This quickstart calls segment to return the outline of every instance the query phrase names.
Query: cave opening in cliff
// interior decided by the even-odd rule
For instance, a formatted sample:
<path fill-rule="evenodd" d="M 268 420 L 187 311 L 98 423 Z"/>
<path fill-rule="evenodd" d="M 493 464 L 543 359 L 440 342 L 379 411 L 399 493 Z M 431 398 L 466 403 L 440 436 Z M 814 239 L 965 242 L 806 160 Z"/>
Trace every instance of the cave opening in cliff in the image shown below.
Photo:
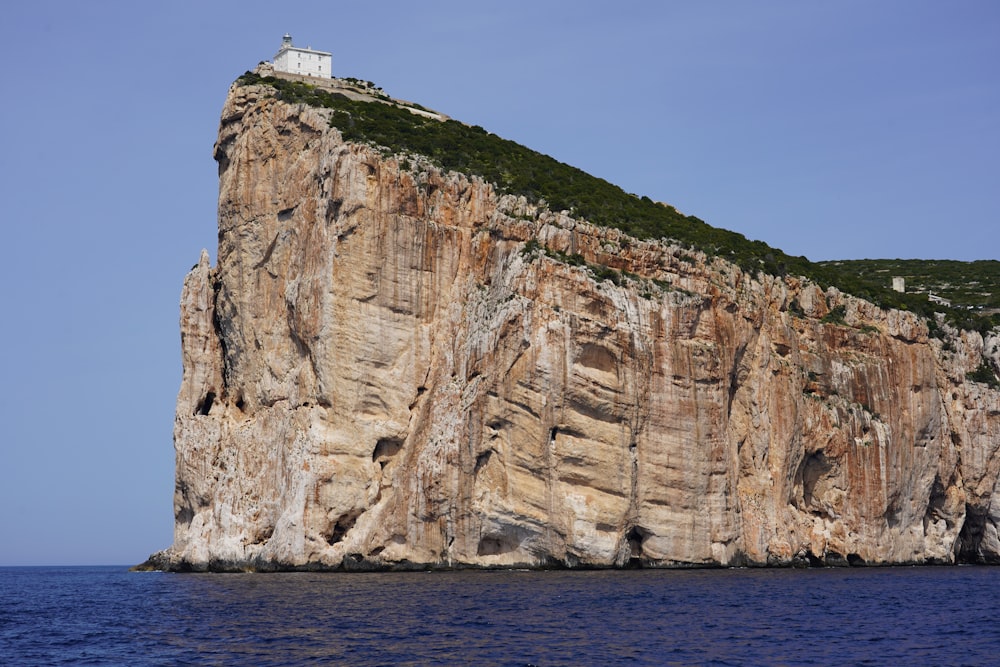
<path fill-rule="evenodd" d="M 629 549 L 629 558 L 627 564 L 627 568 L 641 568 L 643 563 L 643 549 L 642 545 L 648 534 L 646 530 L 638 526 L 633 526 L 626 535 Z"/>
<path fill-rule="evenodd" d="M 209 414 L 216 397 L 215 393 L 210 391 L 206 393 L 206 394 L 198 404 L 194 414 L 205 416 Z"/>
<path fill-rule="evenodd" d="M 385 464 L 401 450 L 404 443 L 403 439 L 395 438 L 383 438 L 378 440 L 372 454 L 372 462 L 382 459 L 381 464 L 384 469 Z"/>
<path fill-rule="evenodd" d="M 491 556 L 500 555 L 517 551 L 530 533 L 522 527 L 511 525 L 503 525 L 484 535 L 480 539 L 477 549 L 477 556 Z"/>
<path fill-rule="evenodd" d="M 492 448 L 478 455 L 474 467 L 474 474 L 477 474 L 488 464 L 493 452 Z"/>
<path fill-rule="evenodd" d="M 960 563 L 985 564 L 1000 564 L 1000 557 L 993 554 L 991 549 L 984 550 L 982 546 L 987 527 L 987 523 L 991 522 L 988 512 L 988 508 L 966 504 L 965 520 L 960 531 L 955 549 L 956 561 Z"/>
<path fill-rule="evenodd" d="M 341 541 L 346 534 L 353 528 L 361 512 L 353 511 L 355 512 L 349 512 L 339 517 L 331 526 L 327 540 L 331 546 Z"/>

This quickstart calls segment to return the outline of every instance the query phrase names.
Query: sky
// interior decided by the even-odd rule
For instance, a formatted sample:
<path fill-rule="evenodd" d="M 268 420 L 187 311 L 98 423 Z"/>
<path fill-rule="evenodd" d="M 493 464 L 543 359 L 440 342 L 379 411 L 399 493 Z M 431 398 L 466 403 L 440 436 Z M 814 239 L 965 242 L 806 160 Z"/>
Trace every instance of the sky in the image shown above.
<path fill-rule="evenodd" d="M 372 80 L 392 96 L 413 101 L 518 142 L 718 226 L 813 260 L 872 258 L 1000 259 L 1000 4 L 992 0 L 840 0 L 830 3 L 776 0 L 422 2 L 256 1 L 90 2 L 35 0 L 8 4 L 0 30 L 7 55 L 2 83 L 0 173 L 3 245 L 0 345 L 6 356 L 0 390 L 0 565 L 135 564 L 172 542 L 173 410 L 181 375 L 177 306 L 183 278 L 205 247 L 215 258 L 217 175 L 212 149 L 227 88 L 238 75 L 273 56 L 285 31 L 300 45 L 333 52 L 333 74 Z"/>

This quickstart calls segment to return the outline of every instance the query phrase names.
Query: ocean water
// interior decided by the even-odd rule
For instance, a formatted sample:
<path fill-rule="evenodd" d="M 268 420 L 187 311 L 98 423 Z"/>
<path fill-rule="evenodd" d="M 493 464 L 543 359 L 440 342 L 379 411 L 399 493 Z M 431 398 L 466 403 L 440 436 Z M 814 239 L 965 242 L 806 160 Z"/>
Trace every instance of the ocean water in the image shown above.
<path fill-rule="evenodd" d="M 647 665 L 1000 665 L 1000 568 L 962 567 L 781 570 L 648 570 L 614 571 L 220 574 L 129 573 L 124 567 L 0 568 L 0 665 Z"/>

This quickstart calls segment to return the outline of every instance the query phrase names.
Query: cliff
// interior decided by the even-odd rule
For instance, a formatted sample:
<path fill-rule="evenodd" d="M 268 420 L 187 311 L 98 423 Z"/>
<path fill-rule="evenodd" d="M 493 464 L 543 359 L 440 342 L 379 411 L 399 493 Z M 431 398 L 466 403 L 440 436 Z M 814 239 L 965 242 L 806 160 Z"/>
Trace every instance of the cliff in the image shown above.
<path fill-rule="evenodd" d="M 798 278 L 748 274 L 735 265 L 663 240 L 641 241 L 498 192 L 482 180 L 436 169 L 428 160 L 344 141 L 328 110 L 278 101 L 266 85 L 233 86 L 225 103 L 215 152 L 220 174 L 218 266 L 204 254 L 184 282 L 181 304 L 183 375 L 175 421 L 176 475 L 174 544 L 150 562 L 169 569 L 393 568 L 482 566 L 660 566 L 990 562 L 999 559 L 1000 391 L 966 377 L 984 361 L 1000 364 L 998 336 L 952 330 L 942 338 L 929 337 L 926 321 L 905 311 L 887 310 Z"/>

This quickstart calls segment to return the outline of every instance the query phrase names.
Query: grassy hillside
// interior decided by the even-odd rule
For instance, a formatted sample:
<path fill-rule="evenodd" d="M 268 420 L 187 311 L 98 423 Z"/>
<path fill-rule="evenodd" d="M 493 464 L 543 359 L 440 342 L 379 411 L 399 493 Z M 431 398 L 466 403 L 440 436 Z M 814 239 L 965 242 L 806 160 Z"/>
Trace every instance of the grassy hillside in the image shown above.
<path fill-rule="evenodd" d="M 937 276 L 943 267 L 912 268 L 913 284 L 935 285 L 934 294 L 952 294 L 953 309 L 929 302 L 926 294 L 912 293 L 901 294 L 890 290 L 891 279 L 881 266 L 863 270 L 851 262 L 814 263 L 803 257 L 791 256 L 761 241 L 752 241 L 739 233 L 712 227 L 697 217 L 683 215 L 673 208 L 629 193 L 608 182 L 482 129 L 452 120 L 442 121 L 421 116 L 389 104 L 353 101 L 344 96 L 301 83 L 247 72 L 237 82 L 243 85 L 262 84 L 274 87 L 277 99 L 332 109 L 331 126 L 337 127 L 348 141 L 368 142 L 398 152 L 407 152 L 426 156 L 445 169 L 478 175 L 506 193 L 522 195 L 534 202 L 544 201 L 552 210 L 566 210 L 593 223 L 619 229 L 640 239 L 667 238 L 703 252 L 730 260 L 747 272 L 806 276 L 824 287 L 832 286 L 886 307 L 908 309 L 927 316 L 936 311 L 947 312 L 954 323 L 967 328 L 987 328 L 994 323 L 989 317 L 966 309 L 965 305 L 980 305 L 980 301 L 964 300 L 957 295 L 980 298 L 976 290 L 1000 297 L 995 263 L 953 263 L 967 268 L 967 289 L 962 293 L 958 284 L 941 277 L 919 283 L 916 276 Z M 989 265 L 989 276 L 978 276 L 981 264 Z M 952 287 L 946 292 L 940 288 L 947 282 Z M 973 288 L 973 279 L 982 283 Z"/>
<path fill-rule="evenodd" d="M 907 292 L 930 293 L 948 300 L 955 306 L 986 310 L 1000 309 L 1000 261 L 988 260 L 965 262 L 950 260 L 843 260 L 831 262 L 820 262 L 816 264 L 835 270 L 859 275 L 863 280 L 891 284 L 892 277 L 903 277 Z"/>

